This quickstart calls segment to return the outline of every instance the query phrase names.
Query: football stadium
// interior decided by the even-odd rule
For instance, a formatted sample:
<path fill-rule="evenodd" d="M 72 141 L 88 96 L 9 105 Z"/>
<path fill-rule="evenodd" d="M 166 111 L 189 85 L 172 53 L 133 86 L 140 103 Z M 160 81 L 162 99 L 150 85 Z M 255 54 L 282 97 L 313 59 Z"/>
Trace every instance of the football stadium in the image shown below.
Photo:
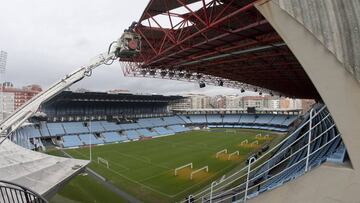
<path fill-rule="evenodd" d="M 0 202 L 19 203 L 102 202 L 161 203 L 176 202 L 180 203 L 301 202 L 359 202 L 360 172 L 360 140 L 358 136 L 360 129 L 360 31 L 359 0 L 354 0 L 150 0 L 140 15 L 106 51 L 89 64 L 67 75 L 28 101 L 0 122 Z M 125 76 L 143 78 L 173 80 L 194 83 L 200 88 L 215 86 L 237 89 L 241 93 L 251 92 L 255 94 L 290 98 L 311 99 L 315 101 L 308 110 L 297 109 L 279 110 L 253 107 L 241 108 L 210 108 L 196 109 L 178 108 L 187 96 L 173 95 L 91 92 L 79 92 L 69 91 L 70 86 L 96 73 L 95 69 L 118 61 Z"/>

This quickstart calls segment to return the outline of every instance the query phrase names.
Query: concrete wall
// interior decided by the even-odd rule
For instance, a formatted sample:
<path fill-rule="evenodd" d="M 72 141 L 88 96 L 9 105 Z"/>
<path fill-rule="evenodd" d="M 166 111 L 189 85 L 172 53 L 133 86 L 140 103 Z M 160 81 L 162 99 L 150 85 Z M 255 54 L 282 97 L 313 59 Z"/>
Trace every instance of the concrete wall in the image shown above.
<path fill-rule="evenodd" d="M 257 2 L 256 7 L 265 17 L 284 40 L 297 58 L 312 81 L 329 109 L 342 135 L 343 140 L 349 153 L 353 168 L 327 166 L 327 168 L 321 167 L 288 184 L 251 200 L 248 202 L 360 202 L 360 110 L 359 55 L 360 47 L 359 22 L 360 9 L 353 10 L 360 7 L 359 0 L 265 0 Z"/>
<path fill-rule="evenodd" d="M 286 12 L 301 24 L 319 40 L 342 64 L 343 62 L 345 68 L 360 82 L 360 0 L 273 0 L 273 2 Z"/>

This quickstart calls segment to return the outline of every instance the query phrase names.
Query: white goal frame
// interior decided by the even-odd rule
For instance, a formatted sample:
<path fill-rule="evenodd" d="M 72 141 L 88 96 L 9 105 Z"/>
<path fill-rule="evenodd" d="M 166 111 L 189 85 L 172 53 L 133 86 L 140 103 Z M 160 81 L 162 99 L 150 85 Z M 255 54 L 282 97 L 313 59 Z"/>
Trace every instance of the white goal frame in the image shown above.
<path fill-rule="evenodd" d="M 101 163 L 107 166 L 108 169 L 109 167 L 109 162 L 105 159 L 101 157 L 97 157 L 97 161 L 99 165 Z"/>
<path fill-rule="evenodd" d="M 260 144 L 259 143 L 258 140 L 256 140 L 252 142 L 251 145 L 251 146 L 256 145 Z"/>
<path fill-rule="evenodd" d="M 232 156 L 237 155 L 239 156 L 239 151 L 235 151 L 235 152 L 229 154 L 228 156 L 228 160 L 230 160 Z"/>
<path fill-rule="evenodd" d="M 243 141 L 242 141 L 240 145 L 242 146 L 246 144 L 248 144 L 248 140 L 247 139 Z"/>
<path fill-rule="evenodd" d="M 205 170 L 207 173 L 209 171 L 209 167 L 207 166 L 205 166 L 203 167 L 192 172 L 191 172 L 190 176 L 190 180 L 194 179 L 193 178 L 193 175 L 203 170 Z"/>
<path fill-rule="evenodd" d="M 258 139 L 268 139 L 269 138 L 269 134 L 264 135 L 260 134 L 257 134 L 255 138 Z"/>
<path fill-rule="evenodd" d="M 193 169 L 193 163 L 189 163 L 187 164 L 186 164 L 182 166 L 178 167 L 174 169 L 174 175 L 177 176 L 178 174 L 178 170 L 181 170 L 182 169 L 190 166 L 191 169 Z"/>
<path fill-rule="evenodd" d="M 223 153 L 227 154 L 228 152 L 228 150 L 227 149 L 223 149 L 223 150 L 217 152 L 216 154 L 216 158 L 218 158 L 221 153 Z"/>

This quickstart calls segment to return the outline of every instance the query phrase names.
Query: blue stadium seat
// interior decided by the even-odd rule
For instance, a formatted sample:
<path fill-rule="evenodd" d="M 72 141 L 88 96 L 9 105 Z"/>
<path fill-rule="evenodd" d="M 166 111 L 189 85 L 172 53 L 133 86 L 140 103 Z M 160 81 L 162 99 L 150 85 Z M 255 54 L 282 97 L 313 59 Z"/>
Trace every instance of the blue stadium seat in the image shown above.
<path fill-rule="evenodd" d="M 186 127 L 184 127 L 180 125 L 171 125 L 173 126 L 168 126 L 168 128 L 177 133 L 179 132 L 183 132 L 190 131 L 190 129 Z"/>
<path fill-rule="evenodd" d="M 255 119 L 255 115 L 249 114 L 242 114 L 240 119 L 239 122 L 239 123 L 248 124 L 253 124 L 256 118 Z"/>
<path fill-rule="evenodd" d="M 89 133 L 89 129 L 87 127 L 86 128 L 82 122 L 66 122 L 62 123 L 62 124 L 67 135 L 68 134 L 72 134 L 85 133 Z"/>
<path fill-rule="evenodd" d="M 257 117 L 255 121 L 254 122 L 254 123 L 259 124 L 269 124 L 274 117 L 274 115 L 263 115 L 259 114 L 261 115 L 257 115 Z"/>
<path fill-rule="evenodd" d="M 184 121 L 180 118 L 177 116 L 172 116 L 170 117 L 163 117 L 164 120 L 167 125 L 172 125 L 181 124 L 185 124 L 185 121 Z"/>
<path fill-rule="evenodd" d="M 118 142 L 122 141 L 122 138 L 120 138 L 124 136 L 120 136 L 118 133 L 114 132 L 105 132 L 103 133 L 102 134 L 104 138 L 104 141 L 107 143 Z"/>
<path fill-rule="evenodd" d="M 141 138 L 140 137 L 139 133 L 137 131 L 133 130 L 130 130 L 126 131 L 126 132 L 128 139 L 132 140 L 137 139 Z"/>
<path fill-rule="evenodd" d="M 220 116 L 222 115 L 206 115 L 207 121 L 207 123 L 222 123 L 223 121 L 222 117 Z"/>
<path fill-rule="evenodd" d="M 98 139 L 93 135 L 95 134 L 80 134 L 79 136 L 82 142 L 83 141 L 86 145 L 93 144 L 103 144 L 104 142 L 102 140 Z"/>
<path fill-rule="evenodd" d="M 169 130 L 164 128 L 165 127 L 157 127 L 153 129 L 158 132 L 159 135 L 174 135 L 174 131 Z"/>
<path fill-rule="evenodd" d="M 66 134 L 63 127 L 61 123 L 47 123 L 47 127 L 49 131 L 51 136 L 57 136 L 64 135 Z"/>
<path fill-rule="evenodd" d="M 240 115 L 224 115 L 223 119 L 223 123 L 233 123 L 231 124 L 239 123 L 240 117 Z"/>
<path fill-rule="evenodd" d="M 101 132 L 105 131 L 105 128 L 102 126 L 101 121 L 92 121 L 91 124 L 89 122 L 89 131 L 94 132 Z"/>
<path fill-rule="evenodd" d="M 106 131 L 118 131 L 122 130 L 121 126 L 116 124 L 116 123 L 104 121 L 101 121 L 101 125 L 103 126 Z"/>
<path fill-rule="evenodd" d="M 177 116 L 187 124 L 191 124 L 192 122 L 188 117 L 183 115 L 181 115 Z"/>
<path fill-rule="evenodd" d="M 207 123 L 207 121 L 205 115 L 190 115 L 189 117 L 193 124 L 194 123 L 199 124 L 203 124 Z"/>
<path fill-rule="evenodd" d="M 83 144 L 80 140 L 77 135 L 70 135 L 66 136 L 63 136 L 63 145 L 65 148 L 70 147 L 77 147 L 83 145 Z"/>
<path fill-rule="evenodd" d="M 151 137 L 159 135 L 154 131 L 151 131 L 147 129 L 138 129 L 137 132 L 141 135 L 145 137 Z"/>

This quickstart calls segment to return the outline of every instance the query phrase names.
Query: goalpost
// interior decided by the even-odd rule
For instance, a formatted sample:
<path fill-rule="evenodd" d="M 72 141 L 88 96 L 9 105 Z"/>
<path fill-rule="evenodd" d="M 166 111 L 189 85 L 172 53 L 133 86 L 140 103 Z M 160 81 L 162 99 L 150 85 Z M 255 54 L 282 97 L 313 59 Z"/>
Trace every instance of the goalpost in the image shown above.
<path fill-rule="evenodd" d="M 228 155 L 228 160 L 230 160 L 232 156 L 237 155 L 239 156 L 239 151 L 236 151 Z"/>
<path fill-rule="evenodd" d="M 258 145 L 260 143 L 256 140 L 252 142 L 251 145 L 252 146 Z"/>
<path fill-rule="evenodd" d="M 109 168 L 109 164 L 107 160 L 103 158 L 99 157 L 97 157 L 97 160 L 98 164 L 102 163 L 102 164 L 106 165 L 107 168 Z"/>
<path fill-rule="evenodd" d="M 248 144 L 248 140 L 247 139 L 243 141 L 242 141 L 240 145 L 242 146 Z"/>
<path fill-rule="evenodd" d="M 224 149 L 216 153 L 216 158 L 218 158 L 220 154 L 224 153 L 227 154 L 228 153 L 227 149 Z"/>
<path fill-rule="evenodd" d="M 192 172 L 191 172 L 190 176 L 190 180 L 194 179 L 193 178 L 193 175 L 203 170 L 205 170 L 207 173 L 209 170 L 208 166 L 205 166 L 203 167 Z"/>
<path fill-rule="evenodd" d="M 176 176 L 178 175 L 178 171 L 182 169 L 190 166 L 191 170 L 193 167 L 193 163 L 190 163 L 186 164 L 182 166 L 175 168 L 174 173 L 175 177 Z"/>
<path fill-rule="evenodd" d="M 258 140 L 265 140 L 269 139 L 269 134 L 264 135 L 260 134 L 257 134 L 255 138 Z"/>

